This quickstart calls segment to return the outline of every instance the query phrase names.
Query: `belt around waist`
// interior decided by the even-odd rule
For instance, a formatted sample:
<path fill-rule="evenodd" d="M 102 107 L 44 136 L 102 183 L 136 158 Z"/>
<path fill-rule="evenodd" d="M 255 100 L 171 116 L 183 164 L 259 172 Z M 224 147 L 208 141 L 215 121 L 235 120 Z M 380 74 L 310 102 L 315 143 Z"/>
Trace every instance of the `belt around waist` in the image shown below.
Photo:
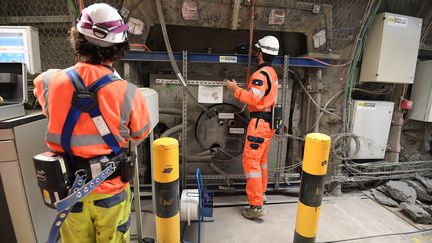
<path fill-rule="evenodd" d="M 127 153 L 123 152 L 121 154 L 117 155 L 112 154 L 108 155 L 103 155 L 91 158 L 85 158 L 74 156 L 74 161 L 68 161 L 68 164 L 73 173 L 80 170 L 84 170 L 85 171 L 87 175 L 91 175 L 91 173 L 90 160 L 91 160 L 105 156 L 109 158 L 109 161 L 105 163 L 101 163 L 101 168 L 102 170 L 109 166 L 109 162 L 113 162 L 115 163 L 116 171 L 109 177 L 106 179 L 111 179 L 115 177 L 120 175 L 120 170 L 119 170 L 121 163 L 122 160 L 126 158 L 126 154 Z"/>
<path fill-rule="evenodd" d="M 262 119 L 267 122 L 271 122 L 271 112 L 251 112 L 250 115 L 251 118 L 255 118 Z"/>

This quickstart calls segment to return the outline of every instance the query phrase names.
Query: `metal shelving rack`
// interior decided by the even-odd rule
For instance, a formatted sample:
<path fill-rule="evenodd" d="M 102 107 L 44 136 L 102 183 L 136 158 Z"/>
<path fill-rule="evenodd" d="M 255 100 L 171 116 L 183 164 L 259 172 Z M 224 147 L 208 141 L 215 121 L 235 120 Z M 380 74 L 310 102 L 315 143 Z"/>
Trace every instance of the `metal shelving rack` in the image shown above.
<path fill-rule="evenodd" d="M 223 55 L 215 54 L 189 53 L 186 51 L 174 53 L 175 60 L 182 63 L 182 68 L 183 76 L 186 82 L 189 83 L 187 79 L 188 69 L 188 63 L 215 63 L 248 64 L 248 55 Z M 288 86 L 288 70 L 289 66 L 300 67 L 322 68 L 326 66 L 316 60 L 300 57 L 276 56 L 273 62 L 273 65 L 283 65 L 283 80 L 281 94 L 281 100 L 285 106 L 286 95 Z M 186 173 L 188 170 L 188 164 L 186 160 L 187 148 L 187 103 L 188 95 L 184 87 L 183 89 L 182 96 L 182 129 L 181 133 L 182 137 L 181 145 L 182 149 L 182 169 L 181 188 L 186 189 L 188 179 L 195 179 L 194 175 L 189 175 Z M 149 52 L 129 51 L 122 60 L 125 61 L 137 61 L 144 62 L 148 61 L 157 62 L 168 62 L 169 60 L 167 52 Z M 285 162 L 282 158 L 283 144 L 284 140 L 279 138 L 277 148 L 277 159 L 276 164 L 277 168 L 281 168 L 285 166 Z M 273 189 L 277 190 L 284 186 L 281 185 L 281 178 L 284 172 L 275 172 L 275 184 Z M 213 81 L 194 81 L 193 85 L 221 85 L 221 82 Z M 225 177 L 221 175 L 203 175 L 203 179 L 222 179 Z M 231 179 L 242 178 L 245 176 L 239 175 L 233 175 Z M 286 117 L 286 113 L 288 109 L 283 108 L 283 116 Z"/>
<path fill-rule="evenodd" d="M 191 63 L 221 63 L 244 64 L 248 64 L 248 56 L 243 54 L 239 54 L 235 55 L 229 54 L 225 55 L 221 54 L 193 53 L 186 53 L 187 57 L 187 61 Z M 130 51 L 125 54 L 124 58 L 121 59 L 124 61 L 145 61 L 168 62 L 169 60 L 167 52 L 152 52 Z M 315 60 L 304 57 L 289 57 L 288 62 L 289 66 L 296 67 L 310 67 L 321 68 L 325 67 L 325 65 Z M 285 56 L 276 56 L 273 62 L 274 65 L 283 65 L 285 61 Z M 176 52 L 172 54 L 174 54 L 175 60 L 179 62 L 183 62 L 184 58 L 184 53 Z M 252 62 L 256 62 L 256 59 L 252 57 Z"/>
<path fill-rule="evenodd" d="M 284 56 L 283 69 L 283 79 L 281 96 L 282 110 L 283 118 L 285 118 L 287 114 L 285 113 L 287 112 L 286 105 L 286 101 L 288 81 L 289 58 L 288 56 L 287 56 L 288 55 Z M 277 153 L 277 157 L 276 166 L 279 170 L 279 168 L 285 167 L 286 161 L 282 161 L 282 156 L 284 139 L 278 139 Z M 278 190 L 280 185 L 281 174 L 283 174 L 283 172 L 279 171 L 275 173 L 275 190 Z"/>
<path fill-rule="evenodd" d="M 181 154 L 182 152 L 182 167 L 181 176 L 182 174 L 181 183 L 181 188 L 182 190 L 186 188 L 186 184 L 187 178 L 186 179 L 188 168 L 189 170 L 186 158 L 187 154 L 187 122 L 188 124 L 187 117 L 187 102 L 188 94 L 185 87 L 183 87 L 182 94 L 182 130 L 181 132 L 182 136 L 181 141 L 182 149 Z M 187 51 L 183 51 L 182 60 L 183 76 L 185 80 L 186 83 L 187 79 L 187 74 L 188 70 L 187 68 L 188 60 L 188 56 Z"/>

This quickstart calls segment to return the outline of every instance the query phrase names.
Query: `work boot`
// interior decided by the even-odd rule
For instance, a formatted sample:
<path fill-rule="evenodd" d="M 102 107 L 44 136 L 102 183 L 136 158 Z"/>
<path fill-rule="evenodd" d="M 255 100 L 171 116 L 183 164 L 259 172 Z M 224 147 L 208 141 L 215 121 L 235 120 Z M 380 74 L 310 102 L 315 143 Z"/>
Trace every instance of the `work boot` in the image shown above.
<path fill-rule="evenodd" d="M 254 219 L 259 218 L 265 216 L 265 212 L 262 206 L 254 206 L 250 205 L 252 206 L 244 207 L 241 210 L 241 212 L 242 216 L 248 219 Z"/>

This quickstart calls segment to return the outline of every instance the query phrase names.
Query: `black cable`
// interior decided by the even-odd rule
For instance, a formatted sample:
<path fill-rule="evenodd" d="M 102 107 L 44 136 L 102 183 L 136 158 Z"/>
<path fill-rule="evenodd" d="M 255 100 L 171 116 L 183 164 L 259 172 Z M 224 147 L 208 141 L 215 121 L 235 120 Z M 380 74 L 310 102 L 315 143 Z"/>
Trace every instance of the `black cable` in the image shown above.
<path fill-rule="evenodd" d="M 176 62 L 169 39 L 167 31 L 164 17 L 162 9 L 161 1 L 159 0 L 155 0 L 157 9 L 157 12 L 162 31 L 163 36 L 164 40 L 166 46 L 169 59 L 174 72 L 178 78 L 180 82 L 185 89 L 188 94 L 195 102 L 199 107 L 203 109 L 209 118 L 213 117 L 215 114 L 212 112 L 205 106 L 198 102 L 198 100 L 194 95 L 190 89 L 188 87 L 186 81 L 180 71 Z"/>
<path fill-rule="evenodd" d="M 360 240 L 367 239 L 384 237 L 388 236 L 407 235 L 426 232 L 432 231 L 432 229 L 427 229 L 425 230 L 420 230 L 416 231 L 408 232 L 392 233 L 379 235 L 362 237 L 356 238 L 344 239 L 342 240 L 328 241 L 318 242 L 321 243 L 330 243 L 343 242 Z"/>

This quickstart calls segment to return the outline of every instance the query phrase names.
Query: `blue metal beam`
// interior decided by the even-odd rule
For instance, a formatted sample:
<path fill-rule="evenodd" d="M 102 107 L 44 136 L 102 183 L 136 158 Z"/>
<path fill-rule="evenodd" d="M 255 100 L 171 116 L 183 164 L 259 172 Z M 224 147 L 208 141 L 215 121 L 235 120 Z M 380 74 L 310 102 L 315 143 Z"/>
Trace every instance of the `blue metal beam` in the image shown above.
<path fill-rule="evenodd" d="M 244 64 L 248 64 L 248 56 L 243 54 L 235 55 L 205 54 L 207 53 L 188 53 L 188 62 L 197 63 L 223 63 Z M 169 61 L 168 54 L 167 52 L 147 52 L 131 51 L 127 52 L 122 60 L 127 61 L 146 61 L 165 62 Z M 304 67 L 313 67 L 322 68 L 326 66 L 319 62 L 307 58 L 301 57 L 289 57 L 289 66 Z M 283 65 L 283 56 L 276 56 L 273 62 L 274 65 Z M 181 62 L 182 60 L 182 53 L 175 52 L 174 55 L 176 61 Z M 252 63 L 256 63 L 256 59 L 254 56 L 252 59 Z"/>

